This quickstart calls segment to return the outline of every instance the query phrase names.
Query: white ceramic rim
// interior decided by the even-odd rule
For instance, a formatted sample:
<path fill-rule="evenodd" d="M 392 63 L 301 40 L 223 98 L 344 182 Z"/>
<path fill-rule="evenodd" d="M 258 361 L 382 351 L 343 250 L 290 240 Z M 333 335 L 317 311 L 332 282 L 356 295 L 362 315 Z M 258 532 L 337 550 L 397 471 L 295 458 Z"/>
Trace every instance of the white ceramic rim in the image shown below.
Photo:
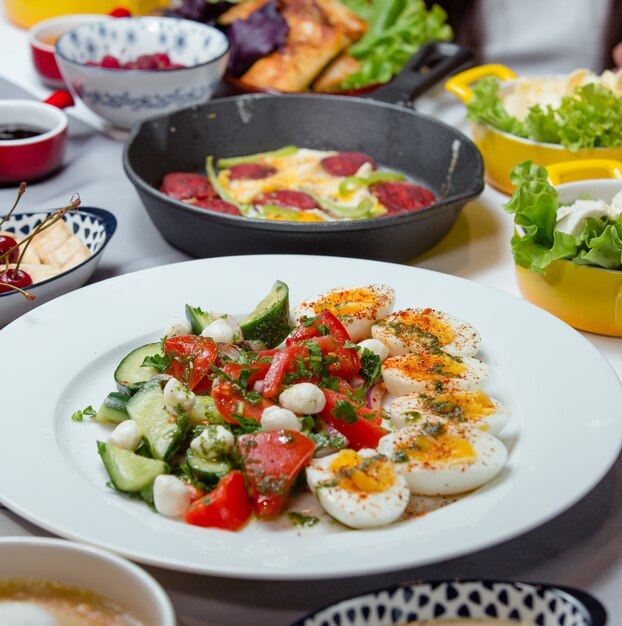
<path fill-rule="evenodd" d="M 8 140 L 0 142 L 0 150 L 16 146 L 24 146 L 42 143 L 64 132 L 68 126 L 68 119 L 66 114 L 62 110 L 47 103 L 30 100 L 6 99 L 8 100 L 0 100 L 0 112 L 3 109 L 14 109 L 18 111 L 26 111 L 39 112 L 43 111 L 55 118 L 56 122 L 55 126 L 40 135 L 24 139 Z M 26 123 L 31 124 L 30 120 L 20 119 L 18 118 L 9 122 L 15 124 Z M 10 123 L 8 122 L 2 122 L 0 119 L 0 123 Z"/>
<path fill-rule="evenodd" d="M 16 537 L 0 537 L 0 547 L 4 545 L 24 545 L 32 547 L 47 547 L 59 550 L 87 554 L 108 562 L 118 569 L 123 570 L 142 583 L 149 591 L 157 606 L 157 610 L 164 626 L 175 626 L 177 622 L 172 603 L 168 595 L 160 584 L 153 576 L 137 565 L 121 557 L 100 548 L 63 539 L 39 537 L 28 537 L 18 536 Z M 90 590 L 96 593 L 98 590 Z"/>
<path fill-rule="evenodd" d="M 82 25 L 64 32 L 57 41 L 55 52 L 64 62 L 77 67 L 100 72 L 143 75 L 162 74 L 163 71 L 166 75 L 178 72 L 183 72 L 210 65 L 218 61 L 228 54 L 230 47 L 229 40 L 221 31 L 214 27 L 198 22 L 192 22 L 192 24 L 209 31 L 220 37 L 225 44 L 224 50 L 219 54 L 201 63 L 184 67 L 164 70 L 152 70 L 120 69 L 108 68 L 95 65 L 89 65 L 71 59 L 63 53 L 61 49 L 62 40 L 70 36 L 74 32 L 78 31 L 85 25 Z M 121 18 L 125 23 L 130 20 L 158 22 L 162 20 L 174 20 L 180 22 L 187 22 L 182 18 L 150 16 L 148 17 L 135 17 Z"/>
<path fill-rule="evenodd" d="M 49 44 L 42 41 L 41 38 L 46 36 L 61 35 L 67 30 L 84 23 L 109 19 L 114 19 L 113 17 L 99 14 L 70 14 L 47 19 L 37 23 L 29 29 L 29 43 L 40 50 L 54 54 L 55 50 L 55 44 Z M 51 33 L 47 34 L 48 29 Z M 66 25 L 66 28 L 61 28 Z"/>
<path fill-rule="evenodd" d="M 613 369 L 591 342 L 552 315 L 516 297 L 467 280 L 414 267 L 357 259 L 293 255 L 253 255 L 209 258 L 153 268 L 99 282 L 56 299 L 20 317 L 0 331 L 0 351 L 14 355 L 6 383 L 14 391 L 5 410 L 18 411 L 23 420 L 0 420 L 0 455 L 8 466 L 21 466 L 19 483 L 12 475 L 0 474 L 0 500 L 22 517 L 58 535 L 108 548 L 143 563 L 177 570 L 235 578 L 277 580 L 324 579 L 400 570 L 452 558 L 508 540 L 545 522 L 567 509 L 595 486 L 618 456 L 622 439 L 622 423 L 615 408 L 622 403 L 622 383 Z M 145 504 L 106 489 L 106 474 L 96 452 L 95 439 L 107 437 L 109 429 L 88 420 L 78 425 L 69 419 L 74 410 L 100 402 L 114 387 L 112 372 L 120 360 L 135 346 L 157 340 L 172 317 L 182 315 L 185 302 L 242 316 L 259 301 L 277 278 L 290 284 L 292 305 L 335 286 L 386 282 L 397 289 L 397 308 L 422 305 L 444 310 L 472 323 L 483 335 L 481 357 L 491 365 L 494 376 L 488 391 L 509 406 L 517 432 L 505 440 L 510 449 L 507 468 L 489 484 L 460 500 L 429 515 L 381 529 L 309 535 L 291 527 L 280 529 L 254 521 L 237 533 L 194 527 L 153 514 Z M 14 444 L 23 421 L 30 423 L 29 454 L 46 459 L 47 490 L 29 488 L 40 483 L 40 468 L 22 462 L 23 450 Z M 32 358 L 21 349 L 26 334 L 41 348 L 36 367 L 44 372 L 32 401 L 24 404 L 20 398 L 32 396 L 30 379 L 17 374 L 33 370 Z M 51 330 L 62 326 L 70 316 L 73 341 Z M 127 313 L 119 324 L 117 304 L 121 300 Z M 560 425 L 564 424 L 564 445 L 559 445 Z M 57 367 L 59 353 L 63 353 L 63 368 Z M 88 500 L 89 508 L 74 505 Z"/>

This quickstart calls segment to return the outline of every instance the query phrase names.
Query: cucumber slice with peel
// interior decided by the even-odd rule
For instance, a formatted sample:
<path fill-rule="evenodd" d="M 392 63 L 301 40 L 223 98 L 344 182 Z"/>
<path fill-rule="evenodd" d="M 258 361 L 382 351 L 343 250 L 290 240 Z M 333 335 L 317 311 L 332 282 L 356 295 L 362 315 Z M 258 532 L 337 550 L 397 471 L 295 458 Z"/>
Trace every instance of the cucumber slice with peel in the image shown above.
<path fill-rule="evenodd" d="M 129 395 L 135 392 L 154 376 L 158 372 L 155 368 L 148 366 L 142 366 L 146 357 L 158 355 L 162 355 L 161 347 L 160 343 L 152 343 L 137 348 L 130 352 L 120 363 L 113 374 L 118 388 L 120 392 Z"/>
<path fill-rule="evenodd" d="M 289 334 L 292 326 L 290 317 L 289 304 L 289 292 L 288 287 L 283 281 L 276 281 L 270 292 L 247 317 L 240 321 L 240 325 L 245 340 L 261 341 L 270 349 L 279 345 Z"/>
<path fill-rule="evenodd" d="M 150 381 L 143 385 L 128 402 L 127 409 L 129 417 L 134 420 L 142 432 L 153 457 L 160 460 L 167 460 L 177 448 L 183 439 L 184 433 L 170 413 L 166 409 L 163 392 L 158 381 Z"/>
<path fill-rule="evenodd" d="M 124 394 L 116 392 L 111 392 L 104 400 L 101 406 L 92 420 L 99 423 L 109 423 L 118 424 L 128 419 L 127 406 L 130 397 Z"/>
<path fill-rule="evenodd" d="M 187 304 L 185 306 L 185 314 L 187 319 L 191 325 L 192 333 L 199 336 L 207 326 L 217 319 L 217 317 L 208 311 L 204 311 L 199 307 L 193 307 Z"/>
<path fill-rule="evenodd" d="M 130 493 L 136 493 L 151 485 L 158 475 L 168 473 L 169 469 L 168 465 L 163 461 L 144 457 L 131 452 L 103 442 L 97 441 L 98 452 L 110 477 L 111 483 L 117 490 Z"/>

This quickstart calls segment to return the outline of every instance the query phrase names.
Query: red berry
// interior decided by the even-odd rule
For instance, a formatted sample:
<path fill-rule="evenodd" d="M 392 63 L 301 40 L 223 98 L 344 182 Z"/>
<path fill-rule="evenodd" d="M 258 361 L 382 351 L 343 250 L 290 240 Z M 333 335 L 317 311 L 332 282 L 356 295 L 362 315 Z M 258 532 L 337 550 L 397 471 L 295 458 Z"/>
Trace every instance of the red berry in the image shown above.
<path fill-rule="evenodd" d="M 102 59 L 100 63 L 101 67 L 112 69 L 120 69 L 121 65 L 119 61 L 115 56 L 111 55 L 105 55 Z"/>
<path fill-rule="evenodd" d="M 132 14 L 128 9 L 124 8 L 117 8 L 113 10 L 108 14 L 112 17 L 119 18 L 130 17 L 133 15 Z"/>
<path fill-rule="evenodd" d="M 17 246 L 17 242 L 13 237 L 6 235 L 0 235 L 0 257 L 4 263 L 7 259 L 2 258 L 8 251 Z M 8 259 L 8 263 L 16 263 L 19 256 L 19 249 L 15 248 L 11 253 Z"/>
<path fill-rule="evenodd" d="M 20 269 L 10 269 L 0 274 L 0 293 L 11 291 L 13 291 L 12 287 L 16 287 L 20 289 L 24 289 L 32 285 L 32 279 L 28 273 Z"/>
<path fill-rule="evenodd" d="M 138 65 L 138 69 L 145 70 L 154 70 L 159 69 L 159 65 L 158 61 L 155 57 L 155 55 L 147 54 L 146 55 L 142 55 L 137 58 L 136 61 Z"/>
<path fill-rule="evenodd" d="M 151 55 L 157 63 L 160 69 L 167 68 L 171 65 L 171 60 L 167 53 L 155 53 Z"/>

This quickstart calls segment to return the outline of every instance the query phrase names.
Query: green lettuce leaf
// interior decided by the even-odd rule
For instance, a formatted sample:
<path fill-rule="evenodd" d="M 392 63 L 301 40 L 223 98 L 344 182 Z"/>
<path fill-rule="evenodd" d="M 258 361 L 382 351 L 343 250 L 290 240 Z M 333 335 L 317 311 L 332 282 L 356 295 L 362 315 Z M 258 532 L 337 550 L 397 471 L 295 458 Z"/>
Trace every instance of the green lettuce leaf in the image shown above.
<path fill-rule="evenodd" d="M 371 0 L 369 11 L 362 10 L 360 0 L 345 0 L 344 4 L 356 11 L 370 24 L 364 37 L 350 48 L 349 54 L 360 62 L 361 66 L 358 71 L 350 75 L 339 85 L 339 89 L 356 89 L 372 84 L 387 82 L 402 70 L 409 59 L 426 43 L 433 41 L 447 41 L 452 39 L 453 33 L 450 26 L 446 23 L 447 15 L 441 7 L 435 5 L 428 11 L 423 0 Z"/>
<path fill-rule="evenodd" d="M 517 264 L 530 270 L 542 273 L 551 262 L 560 259 L 568 259 L 577 264 L 595 266 L 613 270 L 622 270 L 622 216 L 616 220 L 590 217 L 586 218 L 582 231 L 576 236 L 555 230 L 556 216 L 560 204 L 558 192 L 548 181 L 546 168 L 535 165 L 529 161 L 525 161 L 513 168 L 510 177 L 516 188 L 511 198 L 504 206 L 506 212 L 514 214 L 514 223 L 523 230 L 511 238 L 511 245 L 514 259 Z"/>
<path fill-rule="evenodd" d="M 601 85 L 591 84 L 576 88 L 572 94 L 564 97 L 556 110 L 549 105 L 542 107 L 538 105 L 531 107 L 523 122 L 507 113 L 498 95 L 499 81 L 493 77 L 488 77 L 479 81 L 473 88 L 473 97 L 467 106 L 467 116 L 470 120 L 490 125 L 502 131 L 533 140 L 548 143 L 560 144 L 572 151 L 602 147 L 622 147 L 622 98 L 609 89 Z"/>

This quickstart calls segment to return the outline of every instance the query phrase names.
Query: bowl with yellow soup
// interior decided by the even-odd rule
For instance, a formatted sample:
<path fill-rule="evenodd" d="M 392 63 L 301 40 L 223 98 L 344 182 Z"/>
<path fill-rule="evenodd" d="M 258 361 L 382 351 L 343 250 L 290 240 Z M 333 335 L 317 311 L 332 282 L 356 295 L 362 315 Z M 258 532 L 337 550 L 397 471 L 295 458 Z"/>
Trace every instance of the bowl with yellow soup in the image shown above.
<path fill-rule="evenodd" d="M 605 626 L 607 619 L 606 610 L 595 598 L 579 590 L 545 584 L 490 580 L 441 580 L 412 582 L 379 590 L 345 600 L 319 610 L 300 619 L 290 626 L 503 626 Z"/>
<path fill-rule="evenodd" d="M 40 624 L 44 626 L 176 626 L 176 620 L 170 600 L 159 584 L 141 568 L 121 558 L 98 549 L 59 539 L 14 537 L 0 539 L 0 624 L 6 626 L 26 624 Z"/>

